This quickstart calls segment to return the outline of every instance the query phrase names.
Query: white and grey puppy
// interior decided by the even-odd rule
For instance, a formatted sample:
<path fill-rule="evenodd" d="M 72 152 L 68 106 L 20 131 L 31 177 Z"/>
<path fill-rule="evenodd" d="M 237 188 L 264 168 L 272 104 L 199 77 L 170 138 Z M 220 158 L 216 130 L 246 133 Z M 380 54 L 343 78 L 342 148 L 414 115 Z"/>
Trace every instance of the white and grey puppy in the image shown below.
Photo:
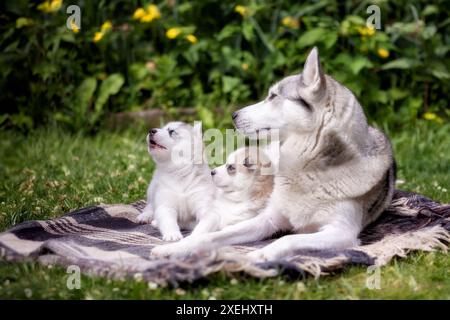
<path fill-rule="evenodd" d="M 211 177 L 210 170 L 204 158 L 201 125 L 192 126 L 182 122 L 170 122 L 162 128 L 152 128 L 147 137 L 148 151 L 157 165 L 147 192 L 147 206 L 142 213 L 137 217 L 137 221 L 147 223 L 151 222 L 158 227 L 162 235 L 162 239 L 166 241 L 176 241 L 182 238 L 181 229 L 193 230 L 193 235 L 216 230 L 219 220 L 218 216 L 210 207 L 213 202 L 215 188 Z"/>
<path fill-rule="evenodd" d="M 255 217 L 265 206 L 273 189 L 273 177 L 270 159 L 260 148 L 252 147 L 244 147 L 233 152 L 229 155 L 225 164 L 210 171 L 217 189 L 216 197 L 213 205 L 220 216 L 220 227 L 217 229 L 222 229 L 227 226 Z"/>
<path fill-rule="evenodd" d="M 181 255 L 214 249 L 223 246 L 261 240 L 281 230 L 289 231 L 293 234 L 284 236 L 265 247 L 250 253 L 250 257 L 258 261 L 275 260 L 293 255 L 300 250 L 311 249 L 342 249 L 358 245 L 358 235 L 363 228 L 378 217 L 390 203 L 394 189 L 395 165 L 389 140 L 382 132 L 368 125 L 363 109 L 351 91 L 328 75 L 324 74 L 320 63 L 318 51 L 315 47 L 308 56 L 303 71 L 299 74 L 287 77 L 272 86 L 266 98 L 258 103 L 244 108 L 232 114 L 237 130 L 250 137 L 255 137 L 262 132 L 279 131 L 281 145 L 278 169 L 274 181 L 274 189 L 265 209 L 256 217 L 211 233 L 197 237 L 195 241 L 176 243 L 155 248 L 154 253 L 158 255 Z"/>

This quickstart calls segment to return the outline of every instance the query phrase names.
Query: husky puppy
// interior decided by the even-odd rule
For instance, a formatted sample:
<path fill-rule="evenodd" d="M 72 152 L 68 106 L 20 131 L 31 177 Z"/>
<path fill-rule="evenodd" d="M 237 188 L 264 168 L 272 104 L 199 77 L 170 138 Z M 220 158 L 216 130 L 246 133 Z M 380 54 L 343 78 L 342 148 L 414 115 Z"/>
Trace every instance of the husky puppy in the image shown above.
<path fill-rule="evenodd" d="M 390 142 L 382 132 L 368 125 L 364 112 L 353 93 L 324 72 L 321 67 L 318 50 L 314 48 L 308 55 L 303 71 L 299 74 L 287 77 L 271 87 L 266 98 L 260 102 L 237 111 L 232 116 L 238 131 L 254 139 L 261 132 L 278 130 L 281 144 L 278 170 L 274 179 L 274 189 L 265 209 L 256 217 L 197 238 L 193 241 L 158 247 L 154 254 L 163 255 L 184 255 L 212 249 L 222 246 L 262 240 L 281 230 L 293 233 L 282 237 L 267 246 L 250 253 L 250 257 L 256 261 L 274 260 L 291 256 L 300 250 L 309 249 L 336 249 L 349 248 L 358 244 L 358 235 L 365 226 L 376 219 L 390 203 L 394 188 L 395 175 L 394 162 Z"/>
<path fill-rule="evenodd" d="M 215 188 L 211 177 L 210 170 L 203 156 L 203 147 L 201 125 L 193 127 L 183 122 L 171 122 L 162 128 L 152 128 L 147 136 L 148 151 L 156 163 L 156 168 L 147 192 L 147 203 L 149 204 L 137 218 L 138 222 L 149 222 L 154 219 L 152 223 L 157 226 L 162 235 L 162 239 L 166 241 L 176 241 L 183 238 L 179 228 L 192 230 L 195 225 L 194 234 L 217 230 L 218 217 L 209 207 L 213 201 Z"/>
<path fill-rule="evenodd" d="M 217 229 L 222 229 L 227 226 L 252 218 L 258 214 L 265 206 L 273 188 L 273 176 L 271 172 L 271 163 L 269 159 L 261 149 L 254 147 L 245 147 L 237 150 L 229 155 L 225 164 L 211 171 L 213 181 L 217 188 L 216 197 L 214 203 L 215 210 L 220 216 L 220 227 Z"/>

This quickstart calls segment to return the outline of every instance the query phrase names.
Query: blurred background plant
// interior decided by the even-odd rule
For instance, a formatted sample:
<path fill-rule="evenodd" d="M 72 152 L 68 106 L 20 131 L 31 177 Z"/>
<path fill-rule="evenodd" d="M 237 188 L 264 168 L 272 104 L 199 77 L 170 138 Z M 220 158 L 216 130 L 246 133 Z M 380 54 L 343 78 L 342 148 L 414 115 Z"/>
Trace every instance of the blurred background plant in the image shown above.
<path fill-rule="evenodd" d="M 379 121 L 392 128 L 414 125 L 420 119 L 440 124 L 449 120 L 450 114 L 448 104 L 450 73 L 450 6 L 447 0 L 352 1 L 322 0 L 304 2 L 275 0 L 229 1 L 210 0 L 182 1 L 171 0 L 152 2 L 133 0 L 89 1 L 85 0 L 71 1 L 49 0 L 45 1 L 5 0 L 0 3 L 0 126 L 27 131 L 33 128 L 55 122 L 74 131 L 94 132 L 103 125 L 105 117 L 118 112 L 158 108 L 175 115 L 180 108 L 193 107 L 206 127 L 230 125 L 229 117 L 219 116 L 218 109 L 227 114 L 231 110 L 263 97 L 269 85 L 286 75 L 299 72 L 310 48 L 318 45 L 325 70 L 354 91 L 372 121 Z M 381 30 L 367 28 L 365 22 L 368 16 L 365 8 L 376 3 L 381 9 Z M 74 3 L 81 8 L 81 27 L 70 21 L 71 29 L 66 27 L 66 8 Z"/>

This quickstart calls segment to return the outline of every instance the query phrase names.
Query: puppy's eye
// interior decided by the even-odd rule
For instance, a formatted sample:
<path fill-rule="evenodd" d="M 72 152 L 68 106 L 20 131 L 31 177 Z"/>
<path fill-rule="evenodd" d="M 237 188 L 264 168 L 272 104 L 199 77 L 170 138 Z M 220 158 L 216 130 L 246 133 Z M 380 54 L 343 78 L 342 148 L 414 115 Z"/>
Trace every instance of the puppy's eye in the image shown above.
<path fill-rule="evenodd" d="M 252 167 L 252 163 L 251 165 L 250 161 L 248 156 L 246 159 L 245 157 L 244 163 L 243 165 L 247 168 L 248 168 Z"/>
<path fill-rule="evenodd" d="M 235 166 L 233 165 L 227 165 L 227 172 L 230 174 L 234 173 L 236 170 Z"/>
<path fill-rule="evenodd" d="M 175 130 L 171 129 L 168 129 L 169 136 L 171 136 L 172 138 L 173 134 L 176 134 Z"/>
<path fill-rule="evenodd" d="M 274 99 L 274 98 L 278 95 L 274 93 L 270 93 L 268 99 L 268 101 L 270 101 Z"/>

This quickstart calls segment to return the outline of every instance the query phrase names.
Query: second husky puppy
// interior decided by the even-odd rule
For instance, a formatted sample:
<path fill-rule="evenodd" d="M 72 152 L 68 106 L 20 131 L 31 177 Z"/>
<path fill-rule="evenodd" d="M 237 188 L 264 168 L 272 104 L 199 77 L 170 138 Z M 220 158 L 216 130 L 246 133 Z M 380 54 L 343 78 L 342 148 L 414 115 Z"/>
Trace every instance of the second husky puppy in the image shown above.
<path fill-rule="evenodd" d="M 209 208 L 214 199 L 214 187 L 209 168 L 203 156 L 203 147 L 201 125 L 193 127 L 183 122 L 171 122 L 162 128 L 152 128 L 147 136 L 148 150 L 156 164 L 156 169 L 148 189 L 147 200 L 148 205 L 142 214 L 137 217 L 138 222 L 149 222 L 153 218 L 153 222 L 161 232 L 163 241 L 177 241 L 183 237 L 179 229 L 191 229 L 195 226 L 193 234 L 215 231 L 219 220 L 217 214 Z"/>
<path fill-rule="evenodd" d="M 273 175 L 271 171 L 271 162 L 263 151 L 255 147 L 248 147 L 239 149 L 230 154 L 227 159 L 227 163 L 211 171 L 213 181 L 217 188 L 216 198 L 214 204 L 216 210 L 220 216 L 220 230 L 225 227 L 254 217 L 264 208 L 271 193 L 273 188 Z"/>

